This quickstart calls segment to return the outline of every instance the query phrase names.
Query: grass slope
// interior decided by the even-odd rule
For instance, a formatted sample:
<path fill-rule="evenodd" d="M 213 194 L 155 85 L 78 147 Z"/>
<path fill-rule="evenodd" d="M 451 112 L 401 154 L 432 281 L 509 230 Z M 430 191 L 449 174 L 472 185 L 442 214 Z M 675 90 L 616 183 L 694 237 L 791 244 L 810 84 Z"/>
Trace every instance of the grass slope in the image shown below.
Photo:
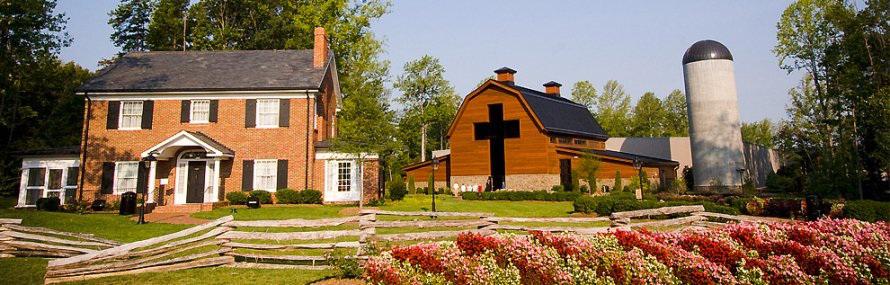
<path fill-rule="evenodd" d="M 167 285 L 186 284 L 190 285 L 197 284 L 309 284 L 336 275 L 335 270 L 322 270 L 318 271 L 298 270 L 260 269 L 243 269 L 214 267 L 157 273 L 145 273 L 134 275 L 121 276 L 101 278 L 66 284 L 162 284 Z"/>
<path fill-rule="evenodd" d="M 37 258 L 0 258 L 0 283 L 12 285 L 17 284 L 43 284 L 47 259 Z"/>

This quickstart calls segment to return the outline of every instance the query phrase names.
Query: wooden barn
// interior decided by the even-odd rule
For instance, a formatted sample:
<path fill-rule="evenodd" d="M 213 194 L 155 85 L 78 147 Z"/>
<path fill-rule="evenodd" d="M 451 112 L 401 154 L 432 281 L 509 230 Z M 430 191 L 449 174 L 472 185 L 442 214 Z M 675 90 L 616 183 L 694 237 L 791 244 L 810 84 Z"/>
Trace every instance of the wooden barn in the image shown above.
<path fill-rule="evenodd" d="M 605 149 L 606 133 L 586 107 L 561 96 L 560 84 L 552 81 L 544 84 L 545 93 L 514 84 L 515 70 L 505 67 L 495 71 L 497 77 L 481 85 L 465 97 L 447 134 L 450 150 L 433 156 L 439 164 L 431 160 L 416 163 L 403 168 L 407 176 L 414 179 L 419 188 L 426 186 L 435 163 L 436 167 L 436 188 L 457 186 L 461 188 L 483 186 L 490 182 L 493 189 L 526 190 L 548 190 L 557 185 L 569 186 L 577 179 L 572 175 L 585 157 L 595 157 L 601 162 L 597 174 L 599 185 L 609 187 L 613 186 L 616 174 L 627 180 L 638 176 L 640 167 L 644 176 L 651 182 L 666 185 L 676 178 L 678 163 L 674 161 L 614 151 Z"/>

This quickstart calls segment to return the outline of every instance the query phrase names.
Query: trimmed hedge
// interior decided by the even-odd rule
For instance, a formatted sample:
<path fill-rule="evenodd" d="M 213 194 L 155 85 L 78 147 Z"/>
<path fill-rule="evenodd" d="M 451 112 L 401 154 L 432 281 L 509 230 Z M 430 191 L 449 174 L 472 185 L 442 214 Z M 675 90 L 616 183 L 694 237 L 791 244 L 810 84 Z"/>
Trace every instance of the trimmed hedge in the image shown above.
<path fill-rule="evenodd" d="M 485 192 L 481 193 L 471 192 L 465 192 L 461 193 L 462 198 L 466 200 L 496 200 L 519 201 L 525 201 L 529 200 L 540 201 L 573 201 L 579 197 L 582 193 L 574 192 L 558 192 L 536 191 L 500 191 L 498 192 Z"/>
<path fill-rule="evenodd" d="M 718 204 L 710 201 L 672 201 L 660 202 L 652 199 L 636 200 L 633 194 L 626 192 L 614 192 L 610 195 L 593 197 L 589 196 L 582 196 L 577 198 L 573 204 L 575 212 L 586 213 L 595 213 L 601 216 L 609 215 L 614 212 L 618 212 L 665 207 L 689 205 L 703 205 L 706 211 L 711 212 L 736 215 L 740 214 L 739 210 L 735 208 Z"/>
<path fill-rule="evenodd" d="M 253 190 L 252 192 L 251 190 L 249 196 L 257 198 L 261 204 L 271 204 L 272 202 L 272 196 L 270 192 L 263 190 Z"/>
<path fill-rule="evenodd" d="M 248 196 L 245 192 L 230 192 L 226 194 L 226 198 L 229 202 L 230 205 L 242 205 L 246 204 Z"/>
<path fill-rule="evenodd" d="M 851 218 L 869 222 L 882 221 L 890 221 L 890 202 L 884 202 L 869 200 L 858 200 L 854 201 L 846 201 L 843 212 L 843 216 L 847 218 Z"/>
<path fill-rule="evenodd" d="M 316 190 L 310 189 L 305 189 L 301 191 L 297 191 L 292 189 L 280 189 L 276 191 L 275 196 L 279 204 L 322 204 L 321 192 Z"/>

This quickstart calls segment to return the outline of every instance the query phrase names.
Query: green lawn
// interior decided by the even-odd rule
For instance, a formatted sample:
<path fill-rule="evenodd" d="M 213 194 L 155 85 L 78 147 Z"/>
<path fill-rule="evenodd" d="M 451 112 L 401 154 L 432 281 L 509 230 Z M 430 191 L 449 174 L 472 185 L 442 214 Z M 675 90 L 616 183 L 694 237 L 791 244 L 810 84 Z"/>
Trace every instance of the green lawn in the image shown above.
<path fill-rule="evenodd" d="M 0 209 L 0 218 L 19 218 L 23 220 L 22 225 L 27 226 L 44 227 L 68 232 L 89 233 L 104 238 L 126 243 L 145 239 L 175 232 L 189 227 L 189 225 L 178 225 L 155 223 L 151 223 L 143 225 L 138 225 L 127 216 L 122 216 L 114 214 L 87 214 L 83 215 L 72 213 L 38 211 L 31 209 L 14 209 L 5 207 Z M 8 205 L 9 201 L 4 201 L 4 205 Z"/>
<path fill-rule="evenodd" d="M 7 284 L 43 284 L 47 260 L 40 258 L 0 258 L 0 283 Z"/>
<path fill-rule="evenodd" d="M 101 278 L 67 284 L 162 284 L 166 285 L 185 284 L 301 284 L 307 284 L 337 275 L 334 270 L 323 270 L 319 271 L 299 270 L 259 269 L 243 269 L 214 267 L 157 273 L 145 273 L 134 275 Z"/>
<path fill-rule="evenodd" d="M 244 207 L 235 207 L 236 213 L 233 214 L 236 220 L 265 220 L 288 219 L 300 218 L 305 219 L 316 219 L 337 217 L 341 216 L 341 211 L 350 206 L 328 205 L 265 205 L 258 209 L 251 209 Z M 203 219 L 214 219 L 229 215 L 232 215 L 232 207 L 225 207 L 216 209 L 212 211 L 194 213 L 192 217 Z"/>
<path fill-rule="evenodd" d="M 497 216 L 506 217 L 567 217 L 573 210 L 572 202 L 521 201 L 494 201 L 472 200 L 459 200 L 449 195 L 437 195 L 437 199 L 436 203 L 437 211 L 470 212 L 483 212 L 492 213 Z M 408 195 L 401 201 L 386 201 L 386 204 L 379 209 L 397 211 L 429 211 L 431 208 L 431 195 L 414 194 Z"/>

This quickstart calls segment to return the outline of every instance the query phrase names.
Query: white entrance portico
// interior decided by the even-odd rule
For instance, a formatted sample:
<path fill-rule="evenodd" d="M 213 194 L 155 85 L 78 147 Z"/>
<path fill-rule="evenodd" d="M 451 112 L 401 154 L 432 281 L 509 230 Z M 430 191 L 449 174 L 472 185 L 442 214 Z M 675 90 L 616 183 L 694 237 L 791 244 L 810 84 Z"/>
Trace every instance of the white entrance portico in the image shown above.
<path fill-rule="evenodd" d="M 175 181 L 173 198 L 174 204 L 207 203 L 220 202 L 220 179 L 221 161 L 231 159 L 234 155 L 233 151 L 200 132 L 180 131 L 167 139 L 143 152 L 142 157 L 154 156 L 159 160 L 150 162 L 147 203 L 155 203 L 157 195 L 155 191 L 156 187 L 155 182 L 158 161 L 171 161 L 175 166 Z"/>

